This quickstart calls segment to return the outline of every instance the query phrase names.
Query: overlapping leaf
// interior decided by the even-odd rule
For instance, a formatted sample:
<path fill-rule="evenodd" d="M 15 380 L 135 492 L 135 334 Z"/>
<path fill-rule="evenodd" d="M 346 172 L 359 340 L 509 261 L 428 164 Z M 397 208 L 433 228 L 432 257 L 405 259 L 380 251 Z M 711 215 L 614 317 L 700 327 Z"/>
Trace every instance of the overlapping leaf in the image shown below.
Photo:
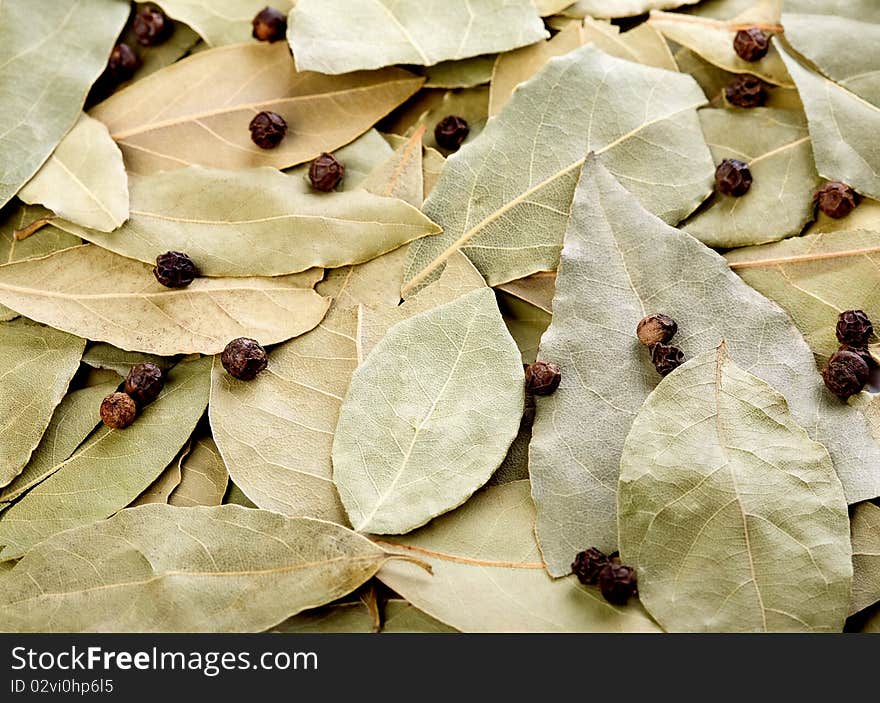
<path fill-rule="evenodd" d="M 439 183 L 425 203 L 424 212 L 444 229 L 443 234 L 412 246 L 406 274 L 408 282 L 404 292 L 428 281 L 454 252 L 463 250 L 492 285 L 556 267 L 562 236 L 567 224 L 571 199 L 585 155 L 593 151 L 638 196 L 647 208 L 673 223 L 688 215 L 708 194 L 714 169 L 697 120 L 696 110 L 706 99 L 690 77 L 611 57 L 589 45 L 550 61 L 540 72 L 515 92 L 500 114 L 488 124 L 480 138 L 450 157 Z"/>
<path fill-rule="evenodd" d="M 184 22 L 198 32 L 201 37 L 211 46 L 217 46 L 252 41 L 252 20 L 266 5 L 266 0 L 158 0 L 157 4 L 171 17 Z M 293 4 L 293 0 L 271 0 L 272 7 L 287 14 Z"/>
<path fill-rule="evenodd" d="M 802 423 L 812 438 L 827 446 L 850 503 L 880 495 L 880 474 L 871 468 L 880 462 L 880 451 L 859 411 L 838 401 L 825 389 L 808 346 L 785 312 L 749 287 L 729 270 L 725 260 L 686 234 L 669 227 L 645 211 L 597 160 L 591 160 L 584 170 L 575 201 L 553 302 L 553 319 L 541 342 L 540 358 L 557 363 L 562 369 L 562 383 L 554 395 L 539 399 L 530 452 L 530 474 L 538 511 L 538 537 L 551 574 L 566 574 L 574 554 L 591 545 L 611 552 L 617 541 L 616 492 L 621 449 L 635 415 L 660 378 L 651 365 L 648 351 L 635 337 L 636 324 L 646 314 L 662 312 L 676 318 L 680 330 L 674 341 L 690 358 L 727 340 L 731 359 L 784 394 L 796 422 Z"/>
<path fill-rule="evenodd" d="M 849 612 L 854 613 L 870 606 L 880 600 L 880 507 L 868 502 L 856 505 L 853 511 L 851 527 L 852 531 L 853 571 L 852 596 Z"/>
<path fill-rule="evenodd" d="M 607 18 L 627 17 L 636 16 L 654 10 L 660 10 L 673 9 L 695 4 L 701 0 L 577 0 L 562 11 L 565 16 L 582 18 L 589 16 Z"/>
<path fill-rule="evenodd" d="M 846 499 L 827 450 L 809 437 L 789 413 L 785 398 L 763 381 L 741 369 L 728 358 L 723 342 L 716 351 L 707 351 L 666 378 L 647 399 L 633 423 L 621 457 L 618 501 L 621 558 L 639 573 L 639 595 L 649 612 L 669 632 L 840 632 L 848 612 L 852 570 Z"/>
<path fill-rule="evenodd" d="M 221 505 L 227 490 L 229 476 L 226 467 L 214 441 L 210 436 L 201 436 L 194 441 L 191 450 L 181 463 L 181 480 L 170 495 L 168 501 L 170 505 L 182 507 L 209 507 Z"/>

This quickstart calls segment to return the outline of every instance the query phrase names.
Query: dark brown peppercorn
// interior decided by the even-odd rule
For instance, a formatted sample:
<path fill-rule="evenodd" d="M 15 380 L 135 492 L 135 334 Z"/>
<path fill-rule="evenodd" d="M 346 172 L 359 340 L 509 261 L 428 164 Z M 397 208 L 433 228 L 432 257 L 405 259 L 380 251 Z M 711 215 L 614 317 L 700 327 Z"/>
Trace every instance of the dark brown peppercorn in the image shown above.
<path fill-rule="evenodd" d="M 276 113 L 267 111 L 262 111 L 255 116 L 249 124 L 252 141 L 261 148 L 266 149 L 270 149 L 274 148 L 282 141 L 286 134 L 287 130 L 287 123 L 281 116 Z"/>
<path fill-rule="evenodd" d="M 252 23 L 253 28 L 252 35 L 256 40 L 263 41 L 274 42 L 284 39 L 286 35 L 287 25 L 287 20 L 285 15 L 280 11 L 274 8 L 267 6 L 262 10 L 253 18 Z"/>
<path fill-rule="evenodd" d="M 131 79 L 134 73 L 141 64 L 140 60 L 131 47 L 124 43 L 120 43 L 115 46 L 110 55 L 107 68 L 107 74 L 116 82 L 122 82 Z"/>
<path fill-rule="evenodd" d="M 123 429 L 131 425 L 135 420 L 137 413 L 137 407 L 135 402 L 127 393 L 117 392 L 104 398 L 101 404 L 100 411 L 100 415 L 103 422 L 107 426 L 114 429 Z"/>
<path fill-rule="evenodd" d="M 228 343 L 221 355 L 221 362 L 226 371 L 235 378 L 248 381 L 253 379 L 267 367 L 268 362 L 266 350 L 256 341 L 248 338 L 238 338 Z"/>
<path fill-rule="evenodd" d="M 174 288 L 186 287 L 191 284 L 198 275 L 197 268 L 189 256 L 184 253 L 174 251 L 170 251 L 158 256 L 156 260 L 156 267 L 152 270 L 158 282 L 167 287 Z"/>
<path fill-rule="evenodd" d="M 450 115 L 443 118 L 435 127 L 435 140 L 440 147 L 449 151 L 455 151 L 460 147 L 467 137 L 470 131 L 467 121 L 460 116 Z"/>
<path fill-rule="evenodd" d="M 738 31 L 735 37 L 733 46 L 735 51 L 739 57 L 748 62 L 754 62 L 763 58 L 767 53 L 769 49 L 769 38 L 764 31 L 757 27 L 750 28 Z"/>
<path fill-rule="evenodd" d="M 868 343 L 868 341 L 873 332 L 873 326 L 871 321 L 865 313 L 861 310 L 848 310 L 839 314 L 836 329 L 836 334 L 838 341 L 842 344 L 857 347 L 865 347 Z"/>
<path fill-rule="evenodd" d="M 585 585 L 595 585 L 603 568 L 609 564 L 609 558 L 597 548 L 593 547 L 577 554 L 572 565 L 572 570 L 580 582 Z"/>
<path fill-rule="evenodd" d="M 836 396 L 844 401 L 861 391 L 869 380 L 870 372 L 869 365 L 861 355 L 851 351 L 841 350 L 832 355 L 822 372 L 823 379 L 827 388 Z"/>
<path fill-rule="evenodd" d="M 132 367 L 125 380 L 124 389 L 126 393 L 134 399 L 140 407 L 150 403 L 158 397 L 164 386 L 164 375 L 162 371 L 157 365 L 150 362 L 145 362 Z"/>
<path fill-rule="evenodd" d="M 652 362 L 657 372 L 662 376 L 666 376 L 680 366 L 686 360 L 683 352 L 679 347 L 657 343 L 651 349 Z"/>
<path fill-rule="evenodd" d="M 173 31 L 173 22 L 157 7 L 148 7 L 141 10 L 135 17 L 133 23 L 133 31 L 139 43 L 144 46 L 156 46 L 167 40 Z"/>
<path fill-rule="evenodd" d="M 527 366 L 525 372 L 525 378 L 526 390 L 531 393 L 537 395 L 551 395 L 558 387 L 561 380 L 561 372 L 558 366 L 554 363 L 541 361 L 537 361 Z"/>
<path fill-rule="evenodd" d="M 744 108 L 751 108 L 763 106 L 768 96 L 764 82 L 758 78 L 748 74 L 740 74 L 725 87 L 725 99 L 733 106 Z"/>
<path fill-rule="evenodd" d="M 670 317 L 664 314 L 652 314 L 642 319 L 637 326 L 637 335 L 640 342 L 649 347 L 659 343 L 665 343 L 671 340 L 676 333 L 678 328 L 676 322 Z"/>
<path fill-rule="evenodd" d="M 323 153 L 313 161 L 309 169 L 309 177 L 312 187 L 323 192 L 328 192 L 333 190 L 343 179 L 345 170 L 344 165 L 339 162 L 332 154 L 327 153 Z"/>
<path fill-rule="evenodd" d="M 741 197 L 749 191 L 753 180 L 748 164 L 739 160 L 731 159 L 725 159 L 717 168 L 715 174 L 715 181 L 717 190 L 724 195 L 734 197 Z"/>
<path fill-rule="evenodd" d="M 814 198 L 821 212 L 834 219 L 839 219 L 848 216 L 858 204 L 859 199 L 857 193 L 849 186 L 840 182 L 830 182 L 823 185 L 816 193 Z"/>
<path fill-rule="evenodd" d="M 621 606 L 626 604 L 629 598 L 637 595 L 637 578 L 635 570 L 628 566 L 612 561 L 601 570 L 598 580 L 601 592 L 605 599 L 612 604 Z"/>

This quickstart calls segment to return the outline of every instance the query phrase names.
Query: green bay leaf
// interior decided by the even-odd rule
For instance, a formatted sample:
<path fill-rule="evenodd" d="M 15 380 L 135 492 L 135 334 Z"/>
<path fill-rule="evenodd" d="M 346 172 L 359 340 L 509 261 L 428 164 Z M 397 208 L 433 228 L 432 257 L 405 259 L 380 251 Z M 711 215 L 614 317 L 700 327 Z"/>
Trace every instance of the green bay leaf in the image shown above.
<path fill-rule="evenodd" d="M 563 15 L 569 17 L 582 18 L 590 16 L 605 18 L 612 18 L 636 16 L 654 10 L 662 10 L 673 9 L 695 4 L 701 0 L 578 0 L 561 11 Z"/>
<path fill-rule="evenodd" d="M 218 46 L 252 41 L 252 20 L 266 5 L 266 0 L 157 0 L 157 4 L 172 18 L 184 22 L 191 27 L 211 46 Z M 271 4 L 273 8 L 285 13 L 289 11 L 295 0 L 272 0 Z"/>
<path fill-rule="evenodd" d="M 851 522 L 853 573 L 852 598 L 849 610 L 850 614 L 858 612 L 880 601 L 880 507 L 866 501 L 854 507 Z"/>
<path fill-rule="evenodd" d="M 229 475 L 222 458 L 214 441 L 208 434 L 195 438 L 191 450 L 181 462 L 181 480 L 170 495 L 168 501 L 170 505 L 182 507 L 209 507 L 221 505 L 227 490 Z"/>

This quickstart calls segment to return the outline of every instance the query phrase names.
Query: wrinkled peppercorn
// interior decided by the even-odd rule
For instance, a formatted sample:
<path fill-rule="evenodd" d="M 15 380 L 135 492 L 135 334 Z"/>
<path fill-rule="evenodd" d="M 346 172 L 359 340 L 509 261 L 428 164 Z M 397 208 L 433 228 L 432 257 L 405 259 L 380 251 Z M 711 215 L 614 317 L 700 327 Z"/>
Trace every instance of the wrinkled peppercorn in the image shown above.
<path fill-rule="evenodd" d="M 753 180 L 748 164 L 739 160 L 731 159 L 725 159 L 717 168 L 715 174 L 715 181 L 717 190 L 724 195 L 734 197 L 741 197 L 749 191 Z"/>
<path fill-rule="evenodd" d="M 135 365 L 131 368 L 125 380 L 124 389 L 126 393 L 134 399 L 139 406 L 147 405 L 158 397 L 164 386 L 164 375 L 162 371 L 156 364 L 148 362 Z"/>
<path fill-rule="evenodd" d="M 750 62 L 754 62 L 763 58 L 767 53 L 769 49 L 769 38 L 762 29 L 755 27 L 750 28 L 738 31 L 734 39 L 734 49 L 738 56 L 744 60 Z"/>
<path fill-rule="evenodd" d="M 198 275 L 197 267 L 189 256 L 180 252 L 170 251 L 157 256 L 156 266 L 153 270 L 154 275 L 159 283 L 166 287 L 175 288 L 185 287 L 191 284 Z"/>
<path fill-rule="evenodd" d="M 840 182 L 830 182 L 825 184 L 816 192 L 814 199 L 821 212 L 834 219 L 839 219 L 848 216 L 858 204 L 858 194 L 849 186 Z"/>
<path fill-rule="evenodd" d="M 766 87 L 763 81 L 756 77 L 748 74 L 741 74 L 732 80 L 725 88 L 725 99 L 732 105 L 743 108 L 751 108 L 763 106 L 768 98 Z"/>
<path fill-rule="evenodd" d="M 267 6 L 256 15 L 252 21 L 252 37 L 260 41 L 275 42 L 285 38 L 287 27 L 287 20 L 285 15 L 277 9 Z"/>
<path fill-rule="evenodd" d="M 572 570 L 580 582 L 585 585 L 593 585 L 597 583 L 599 575 L 603 568 L 609 564 L 609 558 L 597 548 L 593 547 L 577 554 L 572 564 Z"/>
<path fill-rule="evenodd" d="M 541 361 L 537 361 L 527 366 L 525 372 L 525 378 L 526 390 L 531 393 L 537 395 L 551 395 L 558 387 L 561 380 L 561 372 L 558 366 L 554 363 Z"/>
<path fill-rule="evenodd" d="M 841 344 L 848 345 L 855 347 L 862 347 L 866 346 L 870 337 L 873 332 L 873 326 L 871 321 L 865 313 L 861 310 L 848 310 L 839 314 L 836 329 L 836 335 L 838 340 Z"/>
<path fill-rule="evenodd" d="M 331 191 L 340 183 L 344 176 L 345 169 L 343 164 L 338 161 L 332 154 L 327 153 L 323 153 L 313 161 L 309 169 L 309 177 L 312 187 L 323 192 L 327 192 Z"/>
<path fill-rule="evenodd" d="M 652 314 L 644 318 L 638 323 L 636 332 L 640 342 L 649 347 L 659 343 L 665 343 L 671 340 L 676 333 L 678 328 L 676 322 L 670 317 L 664 314 Z"/>
<path fill-rule="evenodd" d="M 251 138 L 254 143 L 261 148 L 266 149 L 271 149 L 276 147 L 282 140 L 285 136 L 287 131 L 287 123 L 281 116 L 276 113 L 268 111 L 262 111 L 255 116 L 249 124 L 249 129 L 251 133 Z"/>
<path fill-rule="evenodd" d="M 237 338 L 226 345 L 221 355 L 221 362 L 226 371 L 235 378 L 248 381 L 253 379 L 267 367 L 268 362 L 266 350 L 256 341 L 248 338 Z"/>
<path fill-rule="evenodd" d="M 844 401 L 861 391 L 869 380 L 870 372 L 869 365 L 861 355 L 847 350 L 842 350 L 834 353 L 829 360 L 822 372 L 822 376 L 826 386 L 835 396 Z"/>
<path fill-rule="evenodd" d="M 440 147 L 449 151 L 455 151 L 460 147 L 470 132 L 470 128 L 466 120 L 461 117 L 453 115 L 450 115 L 443 118 L 435 127 L 435 140 Z"/>
<path fill-rule="evenodd" d="M 628 566 L 613 561 L 601 569 L 598 579 L 601 592 L 605 599 L 612 604 L 621 606 L 626 604 L 629 598 L 638 595 L 636 570 Z"/>
<path fill-rule="evenodd" d="M 657 372 L 662 376 L 666 376 L 680 366 L 686 360 L 683 351 L 679 348 L 675 346 L 659 343 L 651 346 L 651 352 L 652 362 Z"/>
<path fill-rule="evenodd" d="M 114 429 L 123 429 L 131 425 L 135 420 L 137 413 L 137 407 L 135 402 L 127 393 L 117 392 L 104 397 L 100 407 L 100 415 L 103 423 L 107 426 Z"/>
<path fill-rule="evenodd" d="M 173 31 L 173 22 L 157 7 L 148 7 L 141 10 L 135 17 L 133 23 L 133 31 L 139 43 L 144 46 L 155 46 L 166 41 Z"/>
<path fill-rule="evenodd" d="M 116 82 L 122 82 L 131 79 L 134 73 L 141 64 L 140 60 L 131 47 L 124 43 L 120 43 L 115 46 L 110 55 L 107 68 L 107 74 Z"/>

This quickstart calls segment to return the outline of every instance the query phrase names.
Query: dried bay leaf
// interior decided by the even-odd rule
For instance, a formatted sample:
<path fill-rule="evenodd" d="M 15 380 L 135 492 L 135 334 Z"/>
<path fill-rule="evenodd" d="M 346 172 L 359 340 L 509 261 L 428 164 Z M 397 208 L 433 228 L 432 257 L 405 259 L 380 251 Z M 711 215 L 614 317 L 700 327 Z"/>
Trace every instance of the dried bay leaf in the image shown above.
<path fill-rule="evenodd" d="M 576 197 L 553 302 L 553 321 L 541 340 L 540 358 L 560 365 L 563 382 L 553 395 L 538 399 L 530 453 L 530 475 L 538 512 L 538 538 L 551 575 L 568 574 L 574 554 L 590 545 L 609 552 L 617 547 L 616 494 L 620 456 L 628 430 L 645 399 L 661 379 L 650 363 L 648 351 L 636 338 L 636 325 L 644 315 L 660 311 L 673 317 L 681 329 L 674 341 L 689 358 L 716 347 L 725 338 L 731 358 L 747 372 L 754 374 L 784 394 L 796 422 L 802 424 L 813 439 L 827 446 L 851 504 L 880 494 L 880 450 L 859 410 L 839 402 L 826 391 L 809 348 L 786 313 L 731 273 L 724 259 L 686 234 L 669 227 L 637 205 L 636 201 L 595 158 L 585 166 Z M 584 431 L 584 427 L 601 427 L 601 432 Z"/>
<path fill-rule="evenodd" d="M 192 445 L 188 443 L 158 477 L 139 495 L 126 507 L 132 508 L 150 504 L 167 504 L 172 493 L 182 480 L 182 474 L 181 463 L 188 454 Z"/>
<path fill-rule="evenodd" d="M 327 603 L 350 592 L 373 575 L 390 556 L 372 542 L 340 526 L 315 520 L 288 518 L 272 513 L 231 506 L 204 508 L 182 508 L 157 504 L 121 511 L 112 518 L 58 534 L 35 547 L 1 579 L 0 616 L 5 632 L 260 632 L 300 611 Z"/>
<path fill-rule="evenodd" d="M 251 501 L 244 494 L 235 484 L 230 481 L 229 484 L 229 489 L 224 499 L 224 504 L 240 505 L 239 506 L 251 509 L 257 509 L 257 506 Z"/>
<path fill-rule="evenodd" d="M 83 356 L 82 362 L 96 369 L 106 369 L 111 370 L 123 377 L 127 376 L 133 366 L 144 363 L 153 363 L 165 371 L 176 363 L 174 357 L 164 357 L 136 352 L 125 351 L 106 343 L 97 343 L 89 346 Z"/>
<path fill-rule="evenodd" d="M 845 310 L 862 309 L 875 319 L 880 319 L 880 299 L 877 292 L 880 275 L 880 232 L 854 230 L 806 235 L 763 246 L 738 249 L 724 254 L 730 266 L 750 286 L 787 310 L 821 364 L 840 347 L 834 331 L 838 315 Z"/>
<path fill-rule="evenodd" d="M 0 119 L 0 207 L 6 204 L 43 164 L 61 139 L 73 126 L 82 109 L 89 88 L 103 70 L 110 52 L 128 16 L 130 4 L 116 0 L 5 0 L 0 7 L 0 84 L 3 88 L 3 109 Z"/>
<path fill-rule="evenodd" d="M 442 88 L 446 89 L 463 88 L 469 88 L 485 84 L 490 82 L 496 58 L 495 54 L 490 54 L 457 61 L 442 62 L 426 69 L 425 73 L 426 79 L 425 88 Z"/>
<path fill-rule="evenodd" d="M 56 533 L 109 517 L 130 503 L 161 473 L 188 439 L 207 404 L 210 383 L 208 359 L 180 363 L 168 372 L 165 388 L 157 399 L 143 408 L 135 422 L 123 431 L 101 427 L 71 456 L 48 477 L 0 515 L 0 560 L 21 557 L 31 546 Z"/>
<path fill-rule="evenodd" d="M 484 289 L 468 293 L 457 300 L 399 323 L 380 341 L 354 373 L 342 406 L 333 441 L 333 478 L 352 524 L 359 531 L 386 534 L 404 533 L 463 503 L 498 467 L 517 433 L 523 410 L 523 378 L 519 353 L 504 324 L 491 291 Z"/>
<path fill-rule="evenodd" d="M 556 282 L 556 271 L 536 273 L 524 278 L 518 279 L 496 286 L 496 289 L 538 308 L 548 313 L 552 313 L 552 301 L 555 294 Z"/>
<path fill-rule="evenodd" d="M 291 12 L 288 23 L 288 37 L 299 71 L 309 70 L 327 74 L 340 74 L 363 69 L 374 69 L 399 63 L 429 66 L 448 60 L 458 60 L 484 54 L 506 51 L 547 38 L 547 34 L 536 10 L 529 0 L 448 0 L 442 3 L 424 3 L 419 0 L 380 0 L 353 5 L 345 0 L 299 0 Z"/>
<path fill-rule="evenodd" d="M 804 227 L 813 217 L 815 207 L 813 196 L 821 181 L 815 166 L 805 117 L 799 112 L 766 108 L 753 108 L 748 110 L 706 109 L 700 111 L 701 124 L 715 162 L 720 163 L 725 159 L 737 159 L 747 162 L 754 178 L 753 187 L 742 197 L 734 198 L 714 193 L 701 209 L 683 225 L 683 229 L 707 245 L 718 248 L 727 248 L 765 243 L 800 234 Z"/>
<path fill-rule="evenodd" d="M 880 201 L 862 198 L 858 206 L 848 216 L 838 219 L 832 218 L 819 211 L 815 222 L 806 230 L 806 234 L 812 234 L 829 233 L 850 230 L 867 230 L 880 232 Z"/>
<path fill-rule="evenodd" d="M 849 610 L 850 614 L 858 612 L 880 601 L 880 507 L 868 502 L 854 506 L 851 523 L 853 572 L 852 598 Z"/>
<path fill-rule="evenodd" d="M 790 415 L 785 398 L 767 384 L 730 361 L 723 342 L 716 351 L 707 351 L 668 376 L 648 398 L 634 420 L 621 457 L 618 501 L 621 559 L 639 573 L 639 595 L 651 615 L 669 632 L 841 632 L 848 610 L 852 572 L 847 503 L 829 455 Z"/>
<path fill-rule="evenodd" d="M 573 0 L 532 0 L 533 3 L 541 16 L 545 17 L 556 14 L 573 4 Z"/>
<path fill-rule="evenodd" d="M 202 51 L 140 80 L 95 107 L 90 115 L 105 123 L 122 150 L 129 172 L 145 175 L 195 164 L 213 168 L 238 169 L 265 166 L 284 168 L 308 161 L 325 151 L 332 151 L 370 129 L 375 122 L 413 94 L 425 80 L 397 68 L 333 77 L 295 71 L 285 43 L 254 42 Z M 277 148 L 264 151 L 251 142 L 248 124 L 256 112 L 266 109 L 279 113 L 288 123 L 288 134 Z M 194 90 L 195 84 L 205 89 Z"/>
<path fill-rule="evenodd" d="M 381 546 L 423 559 L 432 566 L 433 576 L 419 573 L 407 565 L 390 562 L 378 573 L 380 579 L 418 608 L 440 621 L 465 632 L 660 632 L 659 628 L 636 601 L 625 607 L 613 606 L 602 598 L 597 588 L 580 586 L 575 578 L 553 579 L 545 572 L 533 531 L 535 515 L 527 481 L 518 481 L 480 491 L 463 506 L 409 535 L 380 541 Z"/>
<path fill-rule="evenodd" d="M 583 30 L 586 42 L 592 42 L 595 46 L 608 54 L 643 64 L 674 71 L 679 69 L 662 34 L 650 24 L 642 24 L 622 33 L 619 27 L 587 17 L 584 21 Z"/>
<path fill-rule="evenodd" d="M 29 204 L 39 203 L 52 210 L 59 216 L 83 226 L 109 232 L 122 225 L 129 216 L 128 181 L 121 154 L 104 124 L 82 113 L 79 120 L 63 139 L 46 162 L 19 192 L 20 199 Z"/>
<path fill-rule="evenodd" d="M 565 16 L 581 18 L 588 16 L 607 18 L 629 17 L 639 15 L 654 10 L 674 9 L 697 3 L 701 0 L 578 0 L 562 11 Z"/>
<path fill-rule="evenodd" d="M 424 188 L 422 130 L 416 129 L 412 135 L 396 148 L 390 156 L 371 171 L 360 184 L 361 188 L 376 195 L 388 198 L 397 198 L 417 208 L 421 208 L 424 198 Z"/>
<path fill-rule="evenodd" d="M 535 361 L 540 339 L 550 322 L 552 316 L 549 312 L 500 290 L 497 294 L 499 308 L 509 331 L 516 343 L 521 353 L 523 364 L 529 364 Z"/>
<path fill-rule="evenodd" d="M 0 438 L 0 487 L 6 486 L 21 473 L 40 441 L 79 366 L 86 341 L 24 318 L 0 323 Z"/>
<path fill-rule="evenodd" d="M 138 44 L 131 20 L 120 40 L 135 50 L 141 62 L 133 74 L 132 81 L 136 81 L 149 75 L 175 62 L 189 53 L 200 41 L 199 35 L 192 29 L 182 22 L 174 22 L 172 34 L 161 44 L 141 49 Z M 147 5 L 143 3 L 137 3 L 136 11 Z"/>
<path fill-rule="evenodd" d="M 316 287 L 318 294 L 333 297 L 335 308 L 350 308 L 359 305 L 396 307 L 400 301 L 400 291 L 406 254 L 408 253 L 405 246 L 361 264 L 328 270 L 324 279 Z"/>
<path fill-rule="evenodd" d="M 156 2 L 170 17 L 184 22 L 191 27 L 211 46 L 218 46 L 252 41 L 252 21 L 255 15 L 266 6 L 267 0 L 157 0 Z M 273 8 L 285 13 L 289 11 L 295 0 L 272 0 L 271 4 Z"/>
<path fill-rule="evenodd" d="M 227 490 L 229 476 L 226 467 L 214 441 L 208 434 L 195 440 L 191 450 L 181 463 L 181 482 L 173 489 L 168 502 L 171 506 L 192 507 L 200 506 L 209 507 L 221 505 Z"/>
<path fill-rule="evenodd" d="M 7 486 L 0 491 L 0 510 L 6 507 L 53 473 L 63 464 L 94 429 L 100 421 L 99 411 L 101 402 L 105 396 L 115 391 L 120 383 L 116 380 L 77 390 L 66 395 L 54 411 L 52 418 L 29 461 L 21 473 Z"/>
<path fill-rule="evenodd" d="M 0 267 L 0 302 L 29 317 L 89 339 L 108 342 L 120 348 L 165 356 L 184 353 L 218 354 L 231 339 L 243 336 L 254 338 L 264 345 L 277 343 L 302 334 L 315 326 L 326 313 L 329 301 L 313 291 L 315 272 L 272 278 L 198 278 L 186 289 L 169 289 L 156 282 L 149 265 L 119 256 L 94 245 L 86 245 L 68 249 L 49 256 Z"/>
<path fill-rule="evenodd" d="M 273 628 L 270 632 L 279 633 L 374 633 L 373 617 L 368 607 L 362 602 L 353 602 L 330 605 L 301 613 Z M 381 633 L 452 633 L 458 631 L 431 617 L 404 600 L 392 599 L 384 603 Z"/>
<path fill-rule="evenodd" d="M 201 276 L 279 276 L 319 267 L 332 268 L 369 260 L 422 236 L 439 233 L 440 229 L 413 206 L 396 199 L 385 198 L 358 190 L 339 193 L 299 193 L 291 185 L 292 177 L 270 168 L 229 171 L 193 167 L 131 179 L 131 218 L 115 232 L 106 233 L 61 222 L 57 225 L 111 251 L 147 263 L 154 263 L 158 255 L 167 251 L 185 251 L 197 263 Z"/>
<path fill-rule="evenodd" d="M 380 132 L 374 128 L 369 130 L 352 142 L 334 151 L 333 155 L 345 166 L 345 173 L 341 183 L 337 186 L 336 191 L 346 191 L 361 187 L 363 180 L 381 163 L 388 159 L 394 151 Z M 292 176 L 296 176 L 291 185 L 295 186 L 299 192 L 315 195 L 315 191 L 309 179 L 308 172 L 311 164 L 303 164 L 285 171 Z"/>
<path fill-rule="evenodd" d="M 489 122 L 481 137 L 449 158 L 438 185 L 424 204 L 424 212 L 444 229 L 443 234 L 410 246 L 404 294 L 430 280 L 453 252 L 464 251 L 492 286 L 555 267 L 577 178 L 586 153 L 595 152 L 648 209 L 675 223 L 689 214 L 709 194 L 714 167 L 699 126 L 696 110 L 706 99 L 691 77 L 608 56 L 590 45 L 551 60 L 536 76 L 516 90 L 502 112 Z"/>

